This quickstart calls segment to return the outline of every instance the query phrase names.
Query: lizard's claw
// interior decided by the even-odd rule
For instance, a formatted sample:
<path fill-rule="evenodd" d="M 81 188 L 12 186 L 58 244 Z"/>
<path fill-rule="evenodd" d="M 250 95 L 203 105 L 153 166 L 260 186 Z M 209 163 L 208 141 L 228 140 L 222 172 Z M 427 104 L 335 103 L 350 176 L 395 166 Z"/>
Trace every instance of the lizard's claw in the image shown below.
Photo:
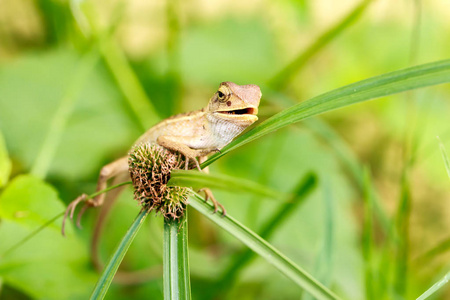
<path fill-rule="evenodd" d="M 210 199 L 214 207 L 214 212 L 212 213 L 217 213 L 219 207 L 221 208 L 222 212 L 222 216 L 225 216 L 226 214 L 226 210 L 223 205 L 218 202 L 213 195 L 213 194 L 209 188 L 203 188 L 198 191 L 200 192 L 204 192 L 205 194 L 205 202 L 209 201 Z"/>
<path fill-rule="evenodd" d="M 188 170 L 189 166 L 189 160 L 192 159 L 196 165 L 196 166 L 199 171 L 203 171 L 202 170 L 198 161 L 195 157 L 190 157 L 186 155 L 185 156 L 186 160 L 185 165 L 185 170 Z"/>
<path fill-rule="evenodd" d="M 80 203 L 85 201 L 89 198 L 87 194 L 82 194 L 77 198 L 69 204 L 64 214 L 63 220 L 62 223 L 62 227 L 61 231 L 63 236 L 65 236 L 65 223 L 67 218 L 73 219 L 74 213 L 76 208 Z M 80 222 L 81 216 L 89 205 L 90 204 L 86 203 L 85 204 L 82 208 L 78 216 L 77 222 L 77 226 L 81 229 Z"/>

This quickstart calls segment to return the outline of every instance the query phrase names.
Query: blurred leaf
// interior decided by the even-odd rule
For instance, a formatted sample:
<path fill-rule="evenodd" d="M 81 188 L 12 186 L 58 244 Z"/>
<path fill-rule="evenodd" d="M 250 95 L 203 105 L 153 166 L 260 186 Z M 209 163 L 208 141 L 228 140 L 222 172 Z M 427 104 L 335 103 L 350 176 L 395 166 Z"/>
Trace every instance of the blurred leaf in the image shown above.
<path fill-rule="evenodd" d="M 49 51 L 44 54 L 31 54 L 0 67 L 0 130 L 2 130 L 13 160 L 17 161 L 23 168 L 28 169 L 36 158 L 37 153 L 36 149 L 40 147 L 49 129 L 49 121 L 53 118 L 68 87 L 79 62 L 79 54 L 67 49 L 60 49 L 56 51 Z M 130 117 L 130 113 L 122 101 L 116 88 L 107 80 L 106 71 L 100 64 L 95 69 L 86 80 L 86 84 L 76 99 L 76 103 L 50 167 L 50 175 L 59 175 L 67 178 L 79 180 L 97 172 L 103 162 L 110 159 L 114 152 L 125 152 L 139 134 L 135 121 Z"/>
<path fill-rule="evenodd" d="M 243 192 L 270 198 L 275 199 L 285 200 L 287 196 L 284 193 L 273 190 L 257 183 L 246 179 L 229 176 L 221 174 L 208 174 L 196 171 L 175 170 L 171 172 L 171 178 L 169 181 L 168 185 L 190 187 L 195 189 L 199 189 L 207 187 L 210 188 L 215 188 L 225 190 L 232 192 Z"/>
<path fill-rule="evenodd" d="M 275 75 L 269 82 L 271 86 L 275 89 L 281 90 L 289 84 L 293 78 L 311 58 L 343 32 L 357 20 L 360 15 L 364 12 L 368 5 L 373 0 L 363 0 L 353 9 L 347 14 L 335 25 L 334 25 L 317 38 L 312 38 L 313 42 L 303 51 L 289 64 Z"/>
<path fill-rule="evenodd" d="M 7 187 L 0 196 L 0 217 L 2 221 L 0 227 L 0 275 L 6 284 L 26 293 L 34 298 L 44 299 L 86 299 L 94 283 L 97 275 L 87 267 L 88 259 L 86 248 L 73 234 L 64 239 L 60 233 L 60 223 L 53 223 L 38 235 L 6 255 L 2 255 L 7 248 L 16 243 L 35 229 L 49 220 L 59 213 L 64 210 L 64 206 L 58 198 L 56 191 L 49 185 L 35 177 L 25 175 L 16 177 Z M 69 232 L 73 232 L 72 226 L 68 225 Z"/>
<path fill-rule="evenodd" d="M 311 276 L 267 242 L 233 218 L 229 215 L 223 216 L 219 214 L 213 214 L 213 208 L 211 204 L 207 203 L 198 195 L 194 194 L 190 199 L 190 205 L 200 212 L 208 218 L 245 244 L 294 282 L 299 286 L 303 288 L 318 299 L 340 299 L 335 294 Z"/>
<path fill-rule="evenodd" d="M 8 181 L 11 171 L 12 165 L 10 160 L 3 135 L 0 130 L 0 188 L 4 186 L 5 186 Z"/>
<path fill-rule="evenodd" d="M 223 81 L 231 79 L 235 82 L 247 82 L 250 77 L 255 83 L 267 79 L 267 74 L 273 72 L 279 58 L 271 32 L 264 22 L 255 18 L 235 19 L 228 16 L 217 21 L 190 27 L 183 32 L 183 43 L 181 47 L 181 70 L 183 78 L 186 82 L 205 82 L 214 86 Z"/>
<path fill-rule="evenodd" d="M 221 150 L 221 152 L 213 155 L 205 162 L 200 166 L 203 168 L 234 149 L 279 129 L 307 118 L 336 109 L 364 101 L 422 87 L 450 82 L 450 59 L 441 61 L 417 66 L 377 76 L 354 83 L 331 91 L 315 97 L 284 110 L 261 123 L 251 130 L 240 136 Z"/>

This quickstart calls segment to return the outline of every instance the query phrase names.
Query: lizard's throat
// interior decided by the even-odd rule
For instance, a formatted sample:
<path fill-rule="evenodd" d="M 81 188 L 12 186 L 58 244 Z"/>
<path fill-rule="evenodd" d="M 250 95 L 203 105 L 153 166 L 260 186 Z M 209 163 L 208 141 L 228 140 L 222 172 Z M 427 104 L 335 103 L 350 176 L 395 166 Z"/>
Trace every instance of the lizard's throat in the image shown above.
<path fill-rule="evenodd" d="M 241 133 L 249 126 L 257 120 L 257 116 L 251 116 L 254 118 L 224 118 L 219 115 L 214 113 L 207 116 L 207 118 L 210 124 L 211 132 L 215 137 L 219 145 L 218 146 L 219 150 L 221 148 L 230 142 L 237 136 Z"/>

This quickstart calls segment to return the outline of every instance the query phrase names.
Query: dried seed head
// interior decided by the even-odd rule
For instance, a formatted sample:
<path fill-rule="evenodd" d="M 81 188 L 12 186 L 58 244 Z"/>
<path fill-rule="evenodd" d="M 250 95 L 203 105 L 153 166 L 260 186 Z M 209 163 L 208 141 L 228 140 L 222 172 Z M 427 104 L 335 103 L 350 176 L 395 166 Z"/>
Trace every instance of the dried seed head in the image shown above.
<path fill-rule="evenodd" d="M 167 186 L 170 176 L 171 169 L 185 169 L 185 160 L 183 155 L 168 150 L 156 144 L 144 143 L 133 148 L 129 154 L 128 162 L 130 175 L 134 186 L 134 198 L 145 208 L 159 212 L 166 218 L 176 219 L 182 217 L 184 213 L 190 191 L 188 188 L 180 187 Z M 195 166 L 190 164 L 192 169 Z"/>

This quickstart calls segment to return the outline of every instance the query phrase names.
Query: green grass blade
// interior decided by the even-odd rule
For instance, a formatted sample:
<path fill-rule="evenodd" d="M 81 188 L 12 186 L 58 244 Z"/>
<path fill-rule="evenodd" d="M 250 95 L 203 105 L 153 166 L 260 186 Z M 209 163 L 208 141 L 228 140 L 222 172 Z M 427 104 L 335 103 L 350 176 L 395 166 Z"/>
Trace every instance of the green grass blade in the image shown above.
<path fill-rule="evenodd" d="M 279 228 L 289 217 L 307 198 L 315 188 L 317 185 L 317 177 L 311 173 L 305 176 L 300 182 L 298 186 L 294 189 L 293 194 L 287 203 L 283 204 L 278 210 L 274 211 L 273 215 L 269 217 L 267 222 L 263 225 L 259 235 L 262 238 L 267 240 L 272 237 L 277 228 Z M 218 282 L 220 291 L 215 290 L 215 294 L 221 294 L 226 292 L 244 269 L 257 255 L 249 249 L 248 249 L 238 256 L 236 256 L 229 266 L 224 272 L 221 278 Z"/>
<path fill-rule="evenodd" d="M 431 296 L 433 294 L 443 286 L 450 280 L 450 272 L 449 272 L 431 287 L 415 300 L 424 300 Z"/>
<path fill-rule="evenodd" d="M 426 265 L 428 264 L 439 255 L 440 255 L 450 250 L 450 237 L 447 237 L 447 238 L 440 242 L 440 243 L 424 253 L 418 257 L 413 261 L 415 265 L 419 266 L 420 265 Z"/>
<path fill-rule="evenodd" d="M 9 157 L 8 152 L 4 138 L 2 133 L 0 130 L 0 188 L 6 185 L 8 181 L 11 171 L 12 167 L 12 163 Z"/>
<path fill-rule="evenodd" d="M 450 82 L 450 59 L 441 61 L 417 66 L 377 76 L 348 85 L 331 91 L 308 100 L 293 106 L 277 114 L 261 123 L 226 146 L 220 152 L 213 155 L 205 162 L 201 165 L 202 169 L 229 152 L 247 143 L 286 126 L 300 121 L 307 118 L 336 109 L 372 99 L 390 95 L 405 91 L 443 83 Z"/>
<path fill-rule="evenodd" d="M 159 116 L 147 95 L 138 78 L 129 63 L 123 52 L 112 40 L 108 40 L 101 43 L 100 47 L 101 47 L 102 54 L 106 62 L 120 89 L 128 102 L 128 103 L 138 120 L 143 130 L 147 130 L 151 125 L 155 124 L 160 120 Z"/>
<path fill-rule="evenodd" d="M 168 183 L 169 186 L 178 186 L 191 187 L 195 189 L 205 188 L 204 187 L 221 189 L 223 190 L 241 192 L 249 193 L 274 199 L 279 199 L 283 200 L 287 198 L 284 193 L 278 192 L 250 180 L 224 175 L 211 174 L 207 174 L 203 172 L 179 170 L 175 170 L 171 172 L 171 178 Z"/>
<path fill-rule="evenodd" d="M 439 145 L 442 157 L 444 162 L 444 166 L 445 166 L 448 177 L 450 178 L 450 164 L 449 159 L 447 154 L 446 149 L 444 145 L 438 136 L 437 138 L 439 142 Z"/>
<path fill-rule="evenodd" d="M 98 50 L 94 49 L 84 55 L 81 59 L 78 67 L 74 74 L 70 84 L 64 95 L 56 112 L 53 118 L 49 124 L 48 132 L 37 154 L 36 159 L 31 169 L 31 174 L 32 174 L 40 178 L 45 178 L 49 169 L 60 142 L 68 121 L 75 105 L 77 98 L 82 88 L 99 59 L 99 55 Z"/>
<path fill-rule="evenodd" d="M 266 260 L 298 285 L 318 299 L 339 299 L 335 294 L 303 270 L 271 245 L 249 229 L 228 215 L 224 217 L 219 214 L 213 214 L 213 206 L 205 201 L 199 195 L 195 194 L 190 199 L 190 205 L 204 215 L 245 244 L 254 251 L 260 255 Z"/>
<path fill-rule="evenodd" d="M 186 216 L 179 220 L 172 220 L 164 219 L 164 246 L 163 263 L 164 271 L 163 275 L 164 281 L 164 299 L 191 299 L 190 286 L 189 262 L 187 241 L 188 242 L 187 216 Z"/>
<path fill-rule="evenodd" d="M 314 39 L 314 42 L 301 53 L 289 64 L 269 81 L 269 85 L 275 89 L 282 89 L 289 84 L 295 74 L 297 74 L 306 63 L 323 48 L 327 45 L 342 32 L 356 21 L 360 15 L 364 12 L 371 0 L 363 0 L 340 21 L 320 36 Z"/>
<path fill-rule="evenodd" d="M 374 204 L 372 190 L 372 180 L 370 174 L 370 172 L 367 168 L 363 178 L 364 182 L 364 217 L 362 233 L 362 251 L 364 262 L 365 290 L 366 295 L 366 299 L 370 300 L 372 299 L 376 299 L 375 293 L 376 289 L 374 287 L 373 264 L 373 257 L 374 241 L 373 230 L 374 222 L 373 218 L 374 208 Z"/>
<path fill-rule="evenodd" d="M 365 174 L 362 166 L 350 148 L 345 142 L 329 125 L 317 118 L 310 118 L 312 119 L 305 120 L 303 124 L 319 136 L 333 149 L 335 154 L 339 159 L 344 167 L 348 172 L 361 194 L 364 195 L 368 192 L 367 190 L 368 186 L 364 183 Z M 383 206 L 377 193 L 373 186 L 370 186 L 374 209 L 381 228 L 385 234 L 388 234 L 391 227 L 390 221 L 386 213 L 383 208 Z"/>
<path fill-rule="evenodd" d="M 410 249 L 409 251 L 410 244 L 409 241 L 411 206 L 411 191 L 410 182 L 408 176 L 408 168 L 405 167 L 402 175 L 401 192 L 397 212 L 395 218 L 395 228 L 394 243 L 396 251 L 395 252 L 395 256 L 394 265 L 395 263 L 394 288 L 395 292 L 399 295 L 405 296 L 408 279 L 408 265 Z"/>
<path fill-rule="evenodd" d="M 97 283 L 95 287 L 90 299 L 102 299 L 104 298 L 115 275 L 119 266 L 123 259 L 127 251 L 139 230 L 150 211 L 142 209 L 132 224 L 123 238 L 112 256 L 109 261 Z"/>

